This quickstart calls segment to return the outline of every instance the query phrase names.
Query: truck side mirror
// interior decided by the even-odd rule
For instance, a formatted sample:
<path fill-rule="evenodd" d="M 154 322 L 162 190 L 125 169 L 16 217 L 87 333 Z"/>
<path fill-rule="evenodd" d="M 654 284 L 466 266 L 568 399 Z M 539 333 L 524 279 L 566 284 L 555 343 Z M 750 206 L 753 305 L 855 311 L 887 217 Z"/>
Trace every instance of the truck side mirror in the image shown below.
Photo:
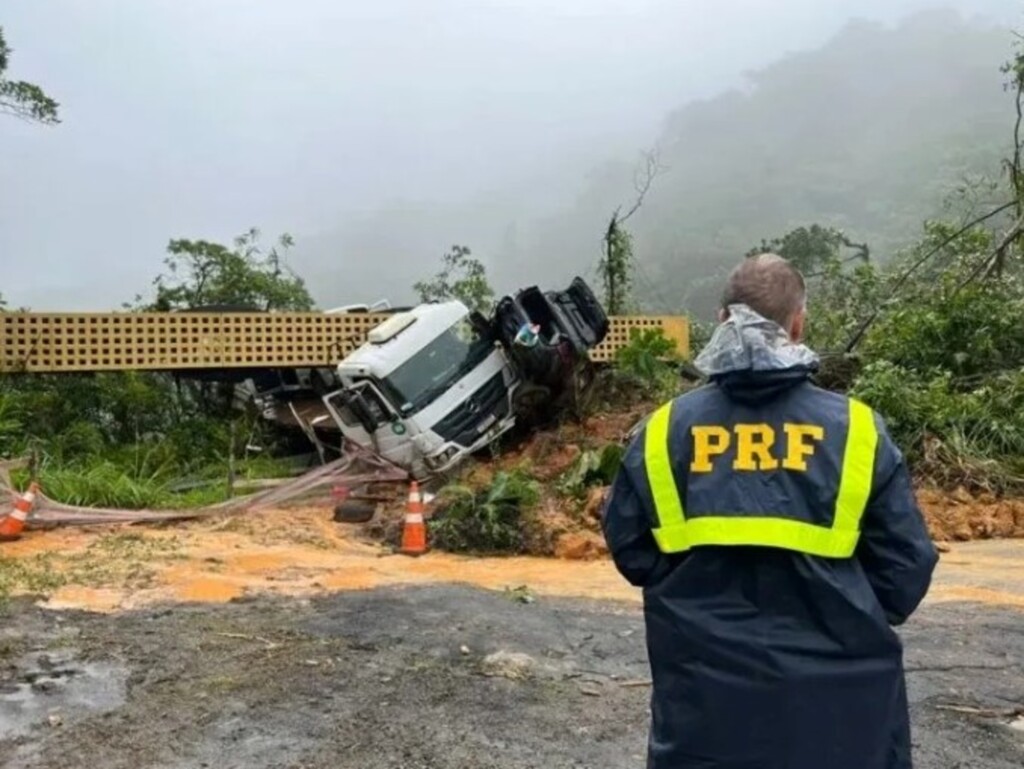
<path fill-rule="evenodd" d="M 342 393 L 341 398 L 342 404 L 349 409 L 364 428 L 371 434 L 375 432 L 380 426 L 362 393 L 347 391 Z"/>
<path fill-rule="evenodd" d="M 469 323 L 481 337 L 490 339 L 494 337 L 495 331 L 494 324 L 486 318 L 483 314 L 478 311 L 472 311 L 468 317 Z"/>

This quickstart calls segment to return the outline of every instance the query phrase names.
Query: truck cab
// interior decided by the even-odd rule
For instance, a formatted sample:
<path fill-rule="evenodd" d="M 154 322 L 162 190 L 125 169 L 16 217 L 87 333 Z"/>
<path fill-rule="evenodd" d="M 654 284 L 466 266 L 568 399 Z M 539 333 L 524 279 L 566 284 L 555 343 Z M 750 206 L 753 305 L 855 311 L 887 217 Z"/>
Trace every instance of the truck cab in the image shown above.
<path fill-rule="evenodd" d="M 496 439 L 514 425 L 513 400 L 520 383 L 518 373 L 493 333 L 459 301 L 420 305 L 390 317 L 371 331 L 366 342 L 338 365 L 336 372 L 342 388 L 325 396 L 324 403 L 343 435 L 356 443 L 367 447 L 421 479 L 443 472 Z"/>

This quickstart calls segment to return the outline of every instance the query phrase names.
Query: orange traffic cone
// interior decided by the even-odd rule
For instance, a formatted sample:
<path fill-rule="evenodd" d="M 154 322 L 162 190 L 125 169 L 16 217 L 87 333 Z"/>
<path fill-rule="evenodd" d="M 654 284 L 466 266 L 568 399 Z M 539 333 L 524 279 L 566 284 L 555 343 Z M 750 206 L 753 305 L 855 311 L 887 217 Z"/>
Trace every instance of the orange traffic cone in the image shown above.
<path fill-rule="evenodd" d="M 414 479 L 411 483 L 403 529 L 400 552 L 407 555 L 422 555 L 427 551 L 426 535 L 426 528 L 424 518 L 424 507 L 417 483 Z"/>
<path fill-rule="evenodd" d="M 13 512 L 0 522 L 0 541 L 14 541 L 20 539 L 28 516 L 34 505 L 39 488 L 37 483 L 33 482 L 24 496 L 15 502 Z"/>

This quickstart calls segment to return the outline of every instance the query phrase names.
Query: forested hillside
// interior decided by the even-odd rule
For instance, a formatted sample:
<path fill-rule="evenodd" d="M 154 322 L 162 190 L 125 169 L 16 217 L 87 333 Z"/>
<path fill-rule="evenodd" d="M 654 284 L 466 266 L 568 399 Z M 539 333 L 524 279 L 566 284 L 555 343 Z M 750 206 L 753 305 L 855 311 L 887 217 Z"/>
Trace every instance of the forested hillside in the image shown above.
<path fill-rule="evenodd" d="M 658 143 L 664 171 L 632 222 L 637 257 L 646 272 L 638 281 L 638 292 L 649 304 L 671 310 L 683 299 L 693 309 L 708 311 L 694 283 L 733 261 L 762 238 L 815 222 L 844 229 L 853 240 L 868 242 L 874 255 L 883 256 L 920 238 L 922 220 L 939 214 L 945 198 L 967 181 L 998 173 L 1000 159 L 1009 153 L 1011 137 L 1006 129 L 1013 102 L 1004 90 L 998 67 L 1008 58 L 1012 39 L 1008 31 L 965 22 L 953 13 L 934 12 L 914 17 L 895 29 L 856 21 L 821 49 L 787 57 L 767 69 L 750 75 L 750 89 L 687 106 L 670 117 Z M 575 265 L 588 264 L 605 218 L 630 195 L 632 166 L 623 165 L 589 190 L 568 215 L 551 218 L 536 238 L 540 247 L 520 258 L 546 260 L 554 249 L 568 251 Z"/>
<path fill-rule="evenodd" d="M 944 201 L 962 184 L 984 175 L 996 175 L 1011 143 L 1005 124 L 1013 109 L 998 68 L 1011 54 L 1011 31 L 963 18 L 955 13 L 934 11 L 911 17 L 897 26 L 854 21 L 818 49 L 783 56 L 768 68 L 749 74 L 747 88 L 683 106 L 666 119 L 661 135 L 651 139 L 664 168 L 630 225 L 638 264 L 637 297 L 651 310 L 709 312 L 706 278 L 762 240 L 811 223 L 840 227 L 881 257 L 920 238 L 922 220 L 941 214 Z M 634 200 L 633 178 L 643 147 L 635 155 L 615 159 L 583 176 L 573 167 L 581 191 L 554 201 L 550 183 L 495 192 L 460 205 L 425 207 L 411 201 L 298 245 L 299 266 L 324 295 L 357 299 L 394 293 L 393 277 L 408 286 L 420 271 L 413 260 L 460 242 L 471 246 L 487 265 L 500 291 L 540 279 L 554 285 L 580 272 L 594 280 L 606 221 L 617 206 L 629 207 Z M 376 278 L 379 258 L 407 262 L 386 277 Z M 685 82 L 691 73 L 664 73 Z M 558 177 L 557 169 L 548 169 L 547 180 Z"/>

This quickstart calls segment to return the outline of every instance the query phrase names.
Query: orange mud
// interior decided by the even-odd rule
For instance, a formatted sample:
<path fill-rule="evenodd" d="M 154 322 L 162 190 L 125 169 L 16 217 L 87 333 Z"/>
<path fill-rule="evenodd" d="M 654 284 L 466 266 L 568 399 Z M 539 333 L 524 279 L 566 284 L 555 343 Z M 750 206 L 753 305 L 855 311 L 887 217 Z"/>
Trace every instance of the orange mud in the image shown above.
<path fill-rule="evenodd" d="M 110 612 L 169 602 L 222 602 L 252 594 L 311 595 L 328 591 L 361 590 L 385 585 L 461 582 L 497 590 L 524 587 L 539 595 L 575 596 L 636 601 L 639 593 L 621 579 L 609 561 L 567 562 L 537 557 L 476 558 L 433 552 L 417 558 L 392 553 L 388 548 L 362 540 L 357 526 L 333 523 L 330 511 L 310 509 L 247 514 L 215 521 L 194 522 L 161 529 L 122 525 L 72 528 L 29 532 L 21 541 L 3 544 L 0 555 L 30 563 L 45 556 L 46 568 L 61 574 L 83 573 L 92 584 L 69 583 L 50 591 L 42 606 Z M 113 542 L 130 536 L 138 553 L 109 555 L 120 560 L 138 558 L 138 564 L 128 564 L 132 579 L 103 574 L 104 541 Z M 89 570 L 95 560 L 95 574 Z"/>
<path fill-rule="evenodd" d="M 539 594 L 637 601 L 640 594 L 620 577 L 609 560 L 599 524 L 604 488 L 591 489 L 584 499 L 558 498 L 553 482 L 569 470 L 581 453 L 619 441 L 651 408 L 641 405 L 631 410 L 597 416 L 542 433 L 492 462 L 476 465 L 465 480 L 473 486 L 485 485 L 496 470 L 524 466 L 548 489 L 528 528 L 529 551 L 544 557 L 474 558 L 436 552 L 417 559 L 395 554 L 384 542 L 397 543 L 401 533 L 402 503 L 398 502 L 364 526 L 334 523 L 328 509 L 314 508 L 233 515 L 172 525 L 81 527 L 29 532 L 21 541 L 0 545 L 0 557 L 21 561 L 25 569 L 13 569 L 15 591 L 45 593 L 47 606 L 114 611 L 167 602 L 223 602 L 253 594 L 311 595 L 327 591 L 362 590 L 384 585 L 461 582 L 494 589 L 525 587 Z M 943 555 L 928 601 L 977 601 L 1024 608 L 1024 500 L 1003 500 L 956 491 L 950 494 L 924 488 L 917 495 L 935 541 L 956 543 Z"/>
<path fill-rule="evenodd" d="M 168 527 L 118 526 L 86 527 L 30 532 L 21 541 L 0 545 L 2 556 L 72 577 L 68 583 L 49 591 L 43 606 L 110 612 L 169 602 L 222 602 L 252 594 L 308 596 L 331 591 L 363 590 L 386 585 L 460 582 L 497 590 L 524 587 L 539 595 L 639 601 L 639 592 L 627 584 L 587 538 L 562 535 L 560 546 L 572 560 L 530 557 L 474 558 L 436 552 L 417 558 L 394 554 L 389 549 L 363 539 L 358 526 L 333 523 L 329 510 L 306 509 L 243 515 Z M 928 602 L 973 601 L 1024 609 L 1024 540 L 1003 540 L 958 544 L 942 556 Z M 127 540 L 131 547 L 123 551 L 116 548 Z"/>
<path fill-rule="evenodd" d="M 928 598 L 932 602 L 967 601 L 1016 607 L 1024 609 L 1024 540 L 980 541 L 958 544 L 952 547 L 950 552 L 942 554 Z"/>

